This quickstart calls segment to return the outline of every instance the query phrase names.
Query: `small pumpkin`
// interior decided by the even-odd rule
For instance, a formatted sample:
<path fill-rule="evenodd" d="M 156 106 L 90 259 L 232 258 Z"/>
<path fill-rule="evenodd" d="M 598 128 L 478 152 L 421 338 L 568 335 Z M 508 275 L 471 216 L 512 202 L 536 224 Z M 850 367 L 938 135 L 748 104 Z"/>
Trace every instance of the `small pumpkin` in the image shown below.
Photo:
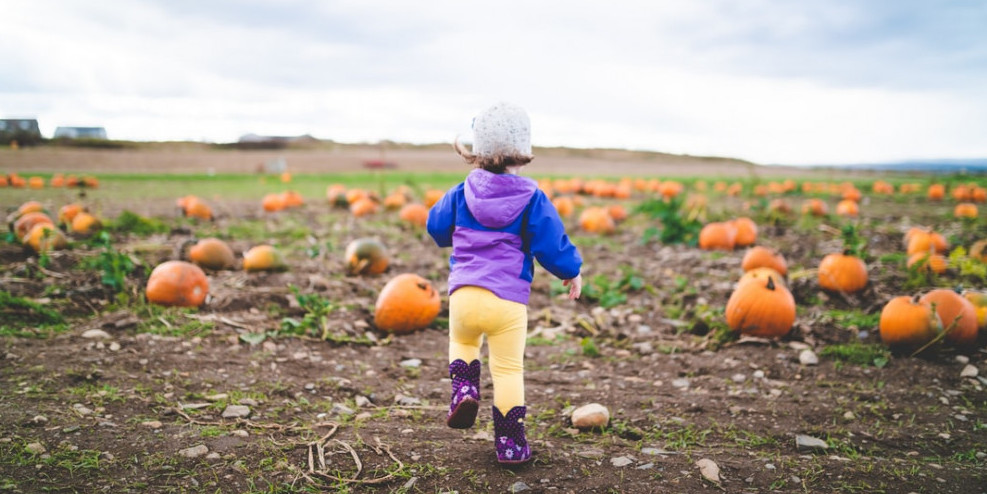
<path fill-rule="evenodd" d="M 22 237 L 22 243 L 26 246 L 30 248 L 35 252 L 40 254 L 67 247 L 67 240 L 63 232 L 57 228 L 51 222 L 34 224 L 28 233 Z"/>
<path fill-rule="evenodd" d="M 755 268 L 764 267 L 772 268 L 783 276 L 787 274 L 787 263 L 783 255 L 771 248 L 760 246 L 755 246 L 748 249 L 743 258 L 741 264 L 743 271 L 747 272 Z"/>
<path fill-rule="evenodd" d="M 961 219 L 965 218 L 970 219 L 974 219 L 978 217 L 978 209 L 976 205 L 972 203 L 968 202 L 964 202 L 956 205 L 953 214 L 955 218 Z"/>
<path fill-rule="evenodd" d="M 698 244 L 701 249 L 708 250 L 722 250 L 729 251 L 734 249 L 737 229 L 732 225 L 724 222 L 713 222 L 707 224 L 700 230 Z"/>
<path fill-rule="evenodd" d="M 48 215 L 42 212 L 33 211 L 22 215 L 12 224 L 12 230 L 17 238 L 23 238 L 35 225 L 42 224 L 49 224 L 53 225 L 54 223 Z"/>
<path fill-rule="evenodd" d="M 326 196 L 329 203 L 335 207 L 342 208 L 349 208 L 349 203 L 346 198 L 346 188 L 341 184 L 333 184 L 327 187 Z"/>
<path fill-rule="evenodd" d="M 304 199 L 298 191 L 292 190 L 285 190 L 281 195 L 285 208 L 291 208 L 300 207 L 304 205 Z"/>
<path fill-rule="evenodd" d="M 40 189 L 44 188 L 45 182 L 43 178 L 39 176 L 33 176 L 28 179 L 28 184 L 29 188 L 34 189 Z"/>
<path fill-rule="evenodd" d="M 943 327 L 946 332 L 945 340 L 957 346 L 966 347 L 976 342 L 978 331 L 977 311 L 973 304 L 954 290 L 944 289 L 935 289 L 921 296 L 920 301 L 931 304 L 941 320 Z"/>
<path fill-rule="evenodd" d="M 375 275 L 383 273 L 389 265 L 389 260 L 386 249 L 382 243 L 375 239 L 367 238 L 362 238 L 351 241 L 347 246 L 344 256 L 346 263 L 347 272 L 351 275 Z"/>
<path fill-rule="evenodd" d="M 403 221 L 417 226 L 423 228 L 426 226 L 429 210 L 423 204 L 417 203 L 410 203 L 403 206 L 399 212 L 399 218 Z"/>
<path fill-rule="evenodd" d="M 818 269 L 818 281 L 821 287 L 828 290 L 852 293 L 862 290 L 868 282 L 868 274 L 866 264 L 858 257 L 847 254 L 832 253 L 823 258 Z"/>
<path fill-rule="evenodd" d="M 102 227 L 102 224 L 98 218 L 87 212 L 80 212 L 76 214 L 71 222 L 70 227 L 72 233 L 83 236 L 87 236 L 91 235 L 97 231 Z"/>
<path fill-rule="evenodd" d="M 828 206 L 823 200 L 816 198 L 811 198 L 804 202 L 801 208 L 802 213 L 808 215 L 819 217 L 826 216 L 828 213 Z"/>
<path fill-rule="evenodd" d="M 350 211 L 354 216 L 359 217 L 367 216 L 377 212 L 377 203 L 367 196 L 360 197 L 350 204 Z"/>
<path fill-rule="evenodd" d="M 837 203 L 836 209 L 835 211 L 838 216 L 849 217 L 857 217 L 859 214 L 859 206 L 857 202 L 852 200 L 847 199 L 843 199 Z"/>
<path fill-rule="evenodd" d="M 567 196 L 560 196 L 552 200 L 552 204 L 556 209 L 560 217 L 567 218 L 571 216 L 575 209 L 575 205 L 571 197 Z"/>
<path fill-rule="evenodd" d="M 581 212 L 579 219 L 580 228 L 590 233 L 605 234 L 611 234 L 617 229 L 613 219 L 606 210 L 600 207 L 588 207 Z"/>
<path fill-rule="evenodd" d="M 761 279 L 739 284 L 730 297 L 727 303 L 725 313 L 727 323 L 731 330 L 747 335 L 771 338 L 781 338 L 789 333 L 796 317 L 796 308 L 794 298 L 786 288 L 776 283 L 774 277 L 768 276 Z"/>
<path fill-rule="evenodd" d="M 211 220 L 213 217 L 213 213 L 211 207 L 199 198 L 192 196 L 185 201 L 183 211 L 184 216 L 191 218 L 196 218 L 204 220 Z"/>
<path fill-rule="evenodd" d="M 792 209 L 790 204 L 785 199 L 777 198 L 770 201 L 768 207 L 769 211 L 776 213 L 785 214 L 791 213 Z"/>
<path fill-rule="evenodd" d="M 742 284 L 754 280 L 762 280 L 767 277 L 772 277 L 776 285 L 787 288 L 785 276 L 774 269 L 769 267 L 757 267 L 745 272 L 741 277 L 737 284 Z"/>
<path fill-rule="evenodd" d="M 215 238 L 205 238 L 200 240 L 190 247 L 188 251 L 188 259 L 195 264 L 206 269 L 216 270 L 220 270 L 233 268 L 235 261 L 235 256 L 231 247 L 225 241 Z"/>
<path fill-rule="evenodd" d="M 284 197 L 280 194 L 274 193 L 268 193 L 262 199 L 262 208 L 268 212 L 277 212 L 285 209 Z"/>
<path fill-rule="evenodd" d="M 977 322 L 981 331 L 987 331 L 987 292 L 967 290 L 961 294 L 974 306 L 977 316 Z"/>
<path fill-rule="evenodd" d="M 906 248 L 907 253 L 910 255 L 918 253 L 927 253 L 932 249 L 937 253 L 946 253 L 948 250 L 948 243 L 944 237 L 939 233 L 921 229 L 919 230 L 911 231 Z"/>
<path fill-rule="evenodd" d="M 439 313 L 441 306 L 439 294 L 429 281 L 415 274 L 405 273 L 397 276 L 388 281 L 380 292 L 375 304 L 374 323 L 379 330 L 401 334 L 408 333 L 428 327 L 432 323 Z"/>
<path fill-rule="evenodd" d="M 45 213 L 44 207 L 40 202 L 31 200 L 24 203 L 16 210 L 7 217 L 8 224 L 12 226 L 14 222 L 21 217 L 29 213 L 37 212 L 40 213 Z"/>
<path fill-rule="evenodd" d="M 243 254 L 243 269 L 249 272 L 260 271 L 283 271 L 287 269 L 287 265 L 282 254 L 272 246 L 268 245 L 260 245 L 252 248 Z"/>
<path fill-rule="evenodd" d="M 942 322 L 930 304 L 919 297 L 898 296 L 890 300 L 883 308 L 880 316 L 879 329 L 882 342 L 891 347 L 918 348 L 932 341 L 942 330 Z"/>
<path fill-rule="evenodd" d="M 171 260 L 158 265 L 151 273 L 147 283 L 145 292 L 149 302 L 167 306 L 190 307 L 198 307 L 205 301 L 209 288 L 209 281 L 202 269 L 194 264 L 185 261 Z"/>
<path fill-rule="evenodd" d="M 974 242 L 971 246 L 967 255 L 972 258 L 977 259 L 983 262 L 987 262 L 987 240 L 982 239 Z"/>
<path fill-rule="evenodd" d="M 906 267 L 910 269 L 915 269 L 922 272 L 929 272 L 937 274 L 941 274 L 945 272 L 948 266 L 948 262 L 944 255 L 926 252 L 927 253 L 917 253 L 910 255 L 906 262 Z"/>
<path fill-rule="evenodd" d="M 744 247 L 752 245 L 757 241 L 758 229 L 756 224 L 750 217 L 738 217 L 727 222 L 735 228 L 735 247 Z"/>
<path fill-rule="evenodd" d="M 927 199 L 935 201 L 939 201 L 943 199 L 945 195 L 945 186 L 942 184 L 931 184 L 927 190 Z"/>
<path fill-rule="evenodd" d="M 78 213 L 85 211 L 85 209 L 82 205 L 75 203 L 63 205 L 59 210 L 58 215 L 58 223 L 67 226 L 71 224 L 71 222 Z"/>
<path fill-rule="evenodd" d="M 623 205 L 619 204 L 612 204 L 607 207 L 607 212 L 612 219 L 617 223 L 621 222 L 627 219 L 628 213 L 626 209 Z"/>
<path fill-rule="evenodd" d="M 408 199 L 403 193 L 397 192 L 393 192 L 386 196 L 383 204 L 386 210 L 392 211 L 396 211 L 401 209 L 408 203 Z"/>
<path fill-rule="evenodd" d="M 435 189 L 430 189 L 425 192 L 424 199 L 424 203 L 426 207 L 430 208 L 441 199 L 444 195 L 446 191 Z"/>

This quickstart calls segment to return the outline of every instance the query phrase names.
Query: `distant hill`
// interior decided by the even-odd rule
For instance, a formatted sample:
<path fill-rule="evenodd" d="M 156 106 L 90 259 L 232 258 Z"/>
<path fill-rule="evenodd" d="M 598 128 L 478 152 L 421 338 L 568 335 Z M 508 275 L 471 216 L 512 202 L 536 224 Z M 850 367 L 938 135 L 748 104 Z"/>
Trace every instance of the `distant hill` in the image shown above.
<path fill-rule="evenodd" d="M 911 172 L 936 173 L 949 174 L 958 173 L 987 174 L 987 157 L 978 159 L 950 159 L 928 160 L 913 160 L 893 162 L 840 165 L 827 165 L 823 168 L 850 168 L 860 170 Z"/>

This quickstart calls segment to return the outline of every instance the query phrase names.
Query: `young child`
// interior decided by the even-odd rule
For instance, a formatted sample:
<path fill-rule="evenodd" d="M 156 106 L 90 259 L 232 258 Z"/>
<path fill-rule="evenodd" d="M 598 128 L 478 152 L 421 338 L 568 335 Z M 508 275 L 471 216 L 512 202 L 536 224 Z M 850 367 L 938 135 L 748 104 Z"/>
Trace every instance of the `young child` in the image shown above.
<path fill-rule="evenodd" d="M 466 151 L 457 141 L 454 148 L 470 164 L 476 167 L 463 182 L 449 190 L 430 210 L 426 229 L 440 247 L 451 247 L 449 286 L 450 336 L 449 353 L 452 394 L 446 425 L 455 428 L 469 428 L 474 424 L 479 404 L 480 370 L 479 351 L 484 335 L 488 342 L 490 370 L 494 385 L 493 415 L 497 461 L 507 464 L 523 463 L 532 458 L 523 427 L 526 410 L 524 395 L 523 362 L 527 330 L 527 307 L 535 260 L 568 286 L 570 299 L 579 298 L 582 285 L 580 255 L 565 233 L 565 227 L 551 202 L 532 179 L 519 176 L 520 169 L 532 160 L 529 118 L 524 110 L 512 104 L 500 103 L 486 110 L 473 120 L 474 138 L 472 152 Z"/>

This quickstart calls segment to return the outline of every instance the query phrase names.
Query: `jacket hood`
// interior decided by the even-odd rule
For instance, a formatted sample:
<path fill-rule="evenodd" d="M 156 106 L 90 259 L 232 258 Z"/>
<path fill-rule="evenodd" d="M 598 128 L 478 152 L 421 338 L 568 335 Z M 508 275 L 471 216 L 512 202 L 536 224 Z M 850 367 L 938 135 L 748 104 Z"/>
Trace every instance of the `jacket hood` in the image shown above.
<path fill-rule="evenodd" d="M 489 228 L 501 228 L 507 226 L 517 219 L 529 202 L 537 189 L 537 183 L 529 178 L 505 173 L 497 174 L 481 169 L 475 169 L 469 174 L 465 182 L 464 193 L 467 206 L 474 217 L 482 225 Z"/>

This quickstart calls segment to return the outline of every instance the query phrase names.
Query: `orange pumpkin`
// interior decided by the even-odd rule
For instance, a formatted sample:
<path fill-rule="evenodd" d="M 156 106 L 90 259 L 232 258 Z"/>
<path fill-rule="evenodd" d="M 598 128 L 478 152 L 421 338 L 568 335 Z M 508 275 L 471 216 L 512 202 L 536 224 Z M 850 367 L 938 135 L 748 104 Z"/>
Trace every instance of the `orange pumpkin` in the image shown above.
<path fill-rule="evenodd" d="M 214 217 L 210 206 L 200 199 L 194 196 L 192 196 L 187 198 L 184 204 L 183 214 L 187 217 L 206 220 L 210 220 Z"/>
<path fill-rule="evenodd" d="M 826 256 L 822 259 L 818 269 L 818 281 L 821 287 L 828 290 L 852 293 L 862 290 L 868 282 L 868 274 L 866 265 L 860 258 L 846 254 L 833 253 Z"/>
<path fill-rule="evenodd" d="M 788 288 L 783 274 L 770 267 L 757 267 L 745 272 L 741 277 L 737 284 L 737 285 L 754 280 L 759 280 L 763 283 L 765 277 L 772 277 L 776 285 Z"/>
<path fill-rule="evenodd" d="M 771 200 L 768 206 L 769 211 L 782 214 L 789 214 L 792 210 L 791 205 L 785 199 L 779 198 Z"/>
<path fill-rule="evenodd" d="M 362 196 L 351 203 L 350 208 L 351 213 L 355 216 L 358 217 L 368 216 L 377 212 L 377 204 L 373 200 L 366 196 Z"/>
<path fill-rule="evenodd" d="M 783 276 L 787 274 L 787 263 L 783 255 L 773 249 L 761 246 L 755 246 L 748 249 L 743 258 L 741 266 L 742 270 L 746 272 L 759 267 L 767 267 L 773 269 Z"/>
<path fill-rule="evenodd" d="M 739 217 L 727 222 L 734 227 L 736 231 L 735 238 L 735 247 L 744 247 L 752 245 L 757 241 L 758 229 L 756 224 L 750 217 Z"/>
<path fill-rule="evenodd" d="M 67 247 L 67 241 L 65 236 L 62 231 L 55 227 L 51 222 L 34 224 L 28 232 L 21 240 L 24 245 L 31 248 L 35 252 L 40 254 Z"/>
<path fill-rule="evenodd" d="M 430 189 L 425 192 L 424 199 L 424 203 L 426 207 L 430 208 L 442 198 L 445 193 L 444 191 L 435 189 Z"/>
<path fill-rule="evenodd" d="M 942 330 L 942 324 L 940 318 L 929 303 L 924 301 L 919 297 L 898 296 L 890 300 L 883 308 L 880 316 L 879 329 L 882 342 L 890 347 L 917 348 L 933 340 Z"/>
<path fill-rule="evenodd" d="M 981 332 L 987 331 L 987 292 L 967 290 L 961 294 L 974 306 L 977 316 L 977 321 Z"/>
<path fill-rule="evenodd" d="M 42 212 L 33 211 L 22 215 L 15 220 L 12 226 L 12 230 L 17 238 L 23 238 L 35 225 L 42 224 L 49 224 L 53 225 L 54 223 L 48 215 Z"/>
<path fill-rule="evenodd" d="M 976 342 L 978 331 L 977 311 L 971 302 L 953 290 L 945 289 L 935 289 L 921 296 L 920 300 L 931 305 L 941 320 L 943 328 L 947 333 L 944 340 L 957 346 L 964 347 L 970 346 Z"/>
<path fill-rule="evenodd" d="M 61 173 L 57 173 L 52 176 L 50 183 L 51 187 L 56 188 L 64 187 L 65 181 L 64 177 Z"/>
<path fill-rule="evenodd" d="M 571 197 L 567 196 L 560 196 L 552 200 L 553 207 L 555 207 L 560 217 L 566 218 L 572 215 L 575 209 L 575 205 Z"/>
<path fill-rule="evenodd" d="M 351 241 L 346 248 L 344 256 L 346 263 L 347 273 L 351 275 L 360 275 L 364 274 L 375 275 L 383 273 L 389 265 L 389 261 L 386 249 L 382 243 L 375 239 L 367 238 L 362 238 Z"/>
<path fill-rule="evenodd" d="M 31 189 L 42 189 L 45 183 L 43 178 L 39 176 L 33 176 L 28 179 L 28 184 Z"/>
<path fill-rule="evenodd" d="M 706 225 L 702 228 L 699 235 L 698 244 L 701 249 L 708 250 L 722 250 L 729 251 L 734 249 L 735 245 L 737 229 L 729 223 L 719 222 L 713 222 Z"/>
<path fill-rule="evenodd" d="M 374 323 L 379 330 L 400 334 L 409 333 L 429 326 L 437 316 L 441 307 L 439 294 L 429 281 L 415 274 L 407 273 L 396 276 L 386 283 L 375 303 Z"/>
<path fill-rule="evenodd" d="M 292 180 L 292 176 L 290 172 L 285 171 L 280 174 L 280 180 L 281 182 L 286 184 L 291 182 Z"/>
<path fill-rule="evenodd" d="M 818 217 L 825 216 L 828 212 L 828 207 L 826 203 L 820 199 L 816 198 L 812 198 L 804 202 L 801 208 L 802 213 Z"/>
<path fill-rule="evenodd" d="M 298 191 L 292 190 L 286 190 L 281 194 L 282 198 L 285 208 L 292 208 L 299 207 L 304 205 L 304 199 Z"/>
<path fill-rule="evenodd" d="M 731 330 L 747 335 L 772 338 L 783 337 L 789 333 L 796 317 L 796 308 L 794 298 L 788 290 L 776 283 L 774 277 L 768 276 L 761 279 L 739 284 L 730 297 L 727 303 L 725 313 L 727 323 Z"/>
<path fill-rule="evenodd" d="M 32 200 L 24 203 L 11 215 L 11 220 L 15 219 L 28 213 L 35 212 L 44 212 L 44 207 L 41 203 L 37 201 Z"/>
<path fill-rule="evenodd" d="M 75 216 L 79 213 L 85 211 L 84 207 L 81 204 L 73 203 L 62 206 L 59 210 L 58 215 L 58 223 L 62 225 L 70 225 Z"/>
<path fill-rule="evenodd" d="M 854 200 L 845 199 L 838 202 L 835 211 L 838 216 L 849 217 L 857 217 L 859 214 L 859 205 Z"/>
<path fill-rule="evenodd" d="M 605 209 L 598 207 L 588 207 L 581 212 L 579 219 L 580 228 L 590 233 L 609 234 L 615 232 L 616 226 L 612 218 Z"/>
<path fill-rule="evenodd" d="M 399 218 L 403 221 L 417 226 L 423 228 L 426 226 L 429 210 L 423 204 L 415 203 L 404 205 L 399 212 Z"/>
<path fill-rule="evenodd" d="M 343 208 L 348 208 L 349 204 L 346 198 L 346 187 L 340 184 L 333 184 L 327 187 L 326 196 L 329 203 L 336 207 Z"/>
<path fill-rule="evenodd" d="M 385 197 L 384 201 L 384 205 L 385 209 L 392 211 L 400 210 L 402 208 L 408 203 L 407 197 L 403 194 L 398 192 L 394 192 Z"/>
<path fill-rule="evenodd" d="M 978 209 L 976 205 L 972 203 L 968 202 L 963 202 L 955 206 L 953 214 L 955 218 L 963 218 L 974 219 L 978 217 Z"/>
<path fill-rule="evenodd" d="M 972 258 L 977 259 L 983 262 L 987 262 L 987 240 L 982 240 L 977 241 L 972 244 L 968 253 L 968 256 Z"/>
<path fill-rule="evenodd" d="M 931 200 L 938 201 L 943 199 L 945 195 L 945 186 L 942 184 L 933 184 L 928 187 L 927 194 L 928 199 Z"/>
<path fill-rule="evenodd" d="M 243 254 L 243 269 L 249 272 L 260 271 L 282 271 L 287 269 L 287 265 L 281 253 L 271 245 L 260 245 L 252 248 Z"/>
<path fill-rule="evenodd" d="M 858 202 L 861 200 L 862 196 L 861 192 L 855 187 L 851 185 L 843 189 L 841 196 L 843 200 L 848 200 L 854 202 Z"/>
<path fill-rule="evenodd" d="M 188 250 L 188 259 L 197 265 L 206 269 L 217 270 L 229 269 L 233 267 L 235 263 L 235 256 L 231 247 L 225 242 L 216 238 L 206 238 L 198 241 Z"/>
<path fill-rule="evenodd" d="M 361 189 L 351 189 L 345 192 L 347 202 L 351 205 L 361 199 L 369 197 L 368 191 Z"/>
<path fill-rule="evenodd" d="M 70 226 L 72 233 L 83 236 L 88 236 L 94 233 L 101 228 L 102 225 L 99 219 L 87 212 L 80 212 L 76 214 L 71 222 Z"/>
<path fill-rule="evenodd" d="M 919 229 L 914 231 L 910 230 L 911 235 L 909 237 L 906 250 L 909 255 L 920 253 L 927 253 L 931 250 L 937 253 L 946 253 L 948 250 L 948 243 L 944 237 L 939 233 Z"/>
<path fill-rule="evenodd" d="M 209 281 L 202 269 L 191 263 L 183 261 L 173 260 L 162 263 L 153 269 L 147 283 L 145 293 L 149 302 L 165 306 L 198 307 L 205 301 L 209 288 Z"/>
<path fill-rule="evenodd" d="M 607 208 L 607 212 L 614 221 L 618 223 L 624 221 L 628 216 L 627 212 L 623 205 L 619 204 L 612 204 Z"/>
<path fill-rule="evenodd" d="M 269 193 L 264 196 L 262 200 L 262 206 L 265 212 L 276 212 L 285 209 L 284 197 L 280 194 L 274 193 Z"/>
<path fill-rule="evenodd" d="M 915 269 L 924 272 L 930 272 L 938 274 L 942 274 L 946 271 L 948 263 L 946 258 L 942 255 L 928 252 L 924 253 L 919 252 L 911 255 L 906 262 L 907 269 Z"/>

